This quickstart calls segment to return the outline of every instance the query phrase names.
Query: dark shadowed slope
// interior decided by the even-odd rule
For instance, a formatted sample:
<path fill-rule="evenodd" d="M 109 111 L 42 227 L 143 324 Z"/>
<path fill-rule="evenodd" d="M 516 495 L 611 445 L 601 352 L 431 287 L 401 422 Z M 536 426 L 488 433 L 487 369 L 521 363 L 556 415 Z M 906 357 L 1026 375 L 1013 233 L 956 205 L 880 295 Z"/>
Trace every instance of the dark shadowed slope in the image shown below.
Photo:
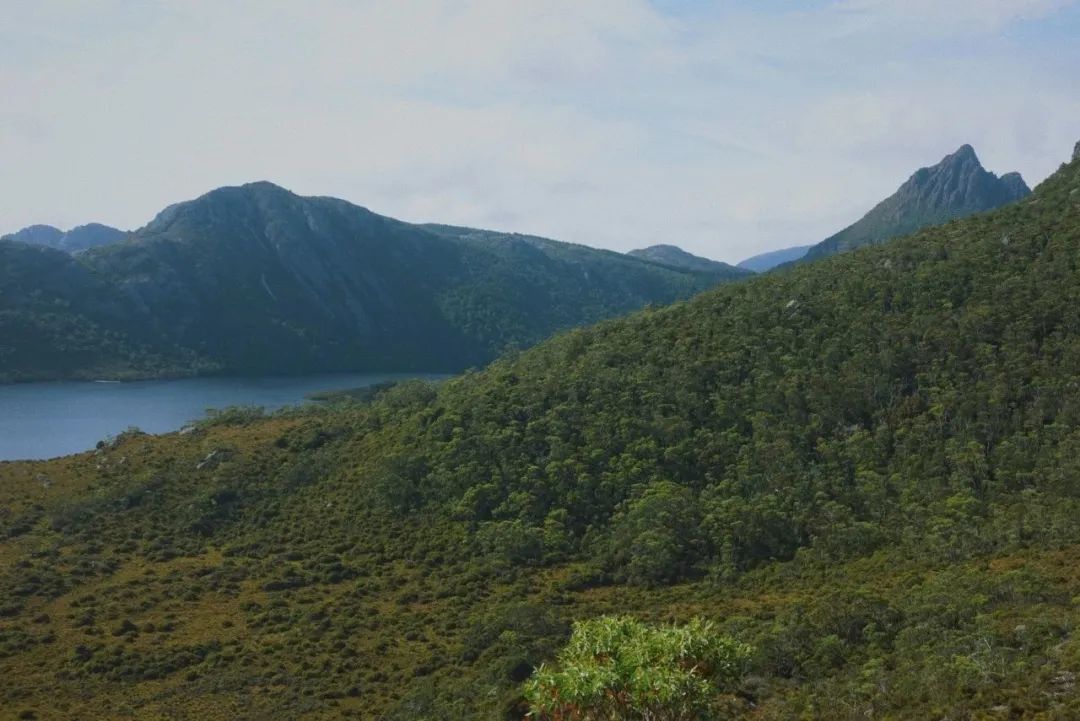
<path fill-rule="evenodd" d="M 70 355 L 62 345 L 41 340 L 36 347 L 55 362 L 41 367 L 30 354 L 0 363 L 0 378 L 99 377 L 107 371 L 128 375 L 178 374 L 214 370 L 229 373 L 290 373 L 347 370 L 456 370 L 486 362 L 508 346 L 528 346 L 560 330 L 624 313 L 651 303 L 666 304 L 712 286 L 720 279 L 629 258 L 616 253 L 518 235 L 403 223 L 334 198 L 304 198 L 269 183 L 255 183 L 222 189 L 170 207 L 122 242 L 81 252 L 70 267 L 89 273 L 111 298 L 110 314 L 84 324 L 81 282 L 59 289 L 42 277 L 36 294 L 32 278 L 18 287 L 0 287 L 0 312 L 19 310 L 28 322 L 51 330 L 34 330 L 35 338 L 60 337 L 62 327 L 81 326 L 89 346 L 98 338 L 97 355 L 109 361 L 87 365 L 87 355 Z M 144 346 L 155 360 L 120 353 L 119 347 Z M 26 345 L 14 327 L 11 345 Z"/>

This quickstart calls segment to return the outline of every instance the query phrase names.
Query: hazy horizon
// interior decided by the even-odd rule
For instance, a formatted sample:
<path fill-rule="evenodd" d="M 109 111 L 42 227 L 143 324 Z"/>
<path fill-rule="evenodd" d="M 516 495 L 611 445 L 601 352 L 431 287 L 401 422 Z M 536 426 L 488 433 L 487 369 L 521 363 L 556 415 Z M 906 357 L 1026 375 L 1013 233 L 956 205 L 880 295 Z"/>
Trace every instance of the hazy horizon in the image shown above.
<path fill-rule="evenodd" d="M 111 0 L 86 4 L 46 2 L 0 9 L 5 109 L 1 110 L 0 235 L 38 222 L 66 228 L 95 221 L 130 230 L 144 224 L 165 206 L 225 186 L 265 179 L 303 195 L 330 195 L 406 221 L 446 223 L 534 234 L 621 251 L 663 242 L 730 263 L 764 251 L 816 242 L 859 217 L 913 172 L 970 142 L 986 168 L 1000 175 L 1017 169 L 1033 188 L 1064 161 L 1080 135 L 1079 4 L 1063 0 L 966 0 L 944 4 L 921 0 L 842 0 L 806 3 L 793 10 L 784 2 L 486 2 L 314 3 L 140 4 Z"/>

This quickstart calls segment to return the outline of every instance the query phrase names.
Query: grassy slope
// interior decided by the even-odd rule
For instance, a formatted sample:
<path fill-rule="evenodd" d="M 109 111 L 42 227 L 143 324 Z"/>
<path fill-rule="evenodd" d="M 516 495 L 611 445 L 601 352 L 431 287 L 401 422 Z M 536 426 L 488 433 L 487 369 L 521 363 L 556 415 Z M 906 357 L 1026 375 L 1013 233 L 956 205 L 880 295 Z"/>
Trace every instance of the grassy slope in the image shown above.
<path fill-rule="evenodd" d="M 575 332 L 439 388 L 404 385 L 370 406 L 348 406 L 159 438 L 131 437 L 91 455 L 0 468 L 0 668 L 0 709 L 43 718 L 486 718 L 515 715 L 519 680 L 565 638 L 568 620 L 617 610 L 652 618 L 714 617 L 757 648 L 754 668 L 734 706 L 751 718 L 1075 718 L 1080 711 L 1075 671 L 1080 665 L 1080 526 L 1077 517 L 1077 401 L 1080 216 L 1080 162 L 1072 164 L 1019 206 L 921 233 L 907 240 L 708 293 L 689 303 Z M 666 479 L 678 481 L 702 511 L 701 534 L 678 549 L 686 566 L 677 581 L 643 586 L 614 583 L 635 563 L 616 553 L 632 503 Z M 563 534 L 549 534 L 552 511 L 566 511 Z M 541 538 L 539 551 L 517 541 Z"/>
<path fill-rule="evenodd" d="M 746 686 L 758 707 L 742 706 L 754 718 L 999 718 L 1069 718 L 1080 710 L 1072 672 L 1080 661 L 1080 645 L 1073 633 L 1080 618 L 1080 544 L 1022 549 L 957 561 L 886 551 L 838 565 L 798 560 L 755 571 L 730 584 L 688 583 L 653 590 L 613 585 L 574 591 L 575 564 L 514 571 L 503 563 L 456 557 L 451 546 L 434 545 L 430 527 L 418 520 L 393 521 L 357 510 L 350 521 L 313 533 L 311 521 L 271 522 L 265 532 L 249 527 L 238 544 L 186 536 L 177 543 L 168 523 L 157 521 L 161 532 L 116 518 L 98 520 L 92 533 L 69 536 L 50 554 L 37 556 L 30 549 L 53 546 L 64 535 L 40 531 L 5 542 L 0 555 L 19 613 L 3 618 L 3 717 L 34 709 L 38 718 L 238 719 L 423 717 L 459 705 L 445 717 L 465 717 L 474 709 L 488 718 L 513 709 L 520 662 L 534 663 L 554 652 L 569 619 L 619 611 L 651 619 L 684 619 L 700 614 L 724 620 L 728 628 L 759 647 L 758 667 Z M 69 512 L 65 497 L 117 498 L 117 466 L 193 465 L 214 448 L 242 444 L 254 467 L 272 467 L 289 456 L 274 447 L 274 438 L 295 435 L 304 421 L 275 421 L 241 429 L 220 428 L 195 438 L 132 439 L 101 455 L 3 467 L 8 506 L 20 514 L 40 504 L 51 519 Z M 185 472 L 190 484 L 172 491 L 188 499 L 201 497 L 217 474 Z M 327 489 L 318 485 L 297 492 L 287 504 L 318 508 Z M 162 500 L 158 512 L 191 510 Z M 269 591 L 267 584 L 285 581 L 297 587 Z M 45 489 L 37 475 L 44 470 L 54 484 Z"/>

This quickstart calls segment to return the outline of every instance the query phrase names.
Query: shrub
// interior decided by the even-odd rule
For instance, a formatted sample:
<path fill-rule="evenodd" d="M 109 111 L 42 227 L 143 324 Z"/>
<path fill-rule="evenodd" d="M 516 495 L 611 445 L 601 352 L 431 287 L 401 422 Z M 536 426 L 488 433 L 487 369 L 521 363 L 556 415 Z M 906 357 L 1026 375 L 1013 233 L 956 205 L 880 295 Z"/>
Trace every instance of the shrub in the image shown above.
<path fill-rule="evenodd" d="M 524 687 L 533 718 L 543 721 L 578 721 L 668 719 L 672 721 L 686 721 L 708 718 L 713 715 L 720 693 L 740 678 L 751 653 L 750 647 L 716 631 L 712 622 L 696 619 L 683 626 L 652 627 L 628 617 L 602 617 L 576 623 L 570 641 L 557 657 L 558 671 L 542 665 Z"/>

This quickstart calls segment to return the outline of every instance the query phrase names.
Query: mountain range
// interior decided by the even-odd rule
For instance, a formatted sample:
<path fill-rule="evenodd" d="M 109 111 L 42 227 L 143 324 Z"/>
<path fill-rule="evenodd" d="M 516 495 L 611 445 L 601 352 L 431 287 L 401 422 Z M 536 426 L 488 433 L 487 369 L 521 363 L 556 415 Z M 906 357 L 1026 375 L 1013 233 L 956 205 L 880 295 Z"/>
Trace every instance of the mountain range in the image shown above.
<path fill-rule="evenodd" d="M 19 242 L 51 248 L 69 253 L 75 253 L 92 248 L 114 243 L 124 238 L 127 232 L 97 223 L 91 223 L 63 231 L 50 225 L 32 225 L 11 234 L 0 236 L 0 241 L 5 240 Z"/>
<path fill-rule="evenodd" d="M 321 371 L 400 370 L 451 371 L 485 363 L 506 348 L 528 346 L 560 330 L 625 313 L 651 303 L 667 304 L 739 275 L 685 270 L 620 254 L 531 236 L 448 226 L 407 224 L 335 198 L 301 197 L 272 184 L 263 182 L 215 190 L 197 199 L 170 206 L 123 241 L 85 250 L 73 256 L 40 246 L 63 244 L 52 232 L 23 233 L 40 241 L 35 246 L 11 240 L 0 242 L 0 379 L 19 380 L 72 377 L 117 378 L 200 373 L 295 373 Z"/>
<path fill-rule="evenodd" d="M 745 260 L 738 267 L 693 255 L 669 243 L 632 251 L 625 255 L 531 236 L 433 224 L 408 224 L 334 198 L 305 198 L 266 182 L 223 188 L 165 209 L 146 226 L 130 233 L 95 223 L 64 232 L 50 226 L 31 226 L 0 240 L 0 381 L 64 378 L 125 378 L 214 373 L 298 373 L 323 371 L 398 370 L 452 371 L 487 362 L 508 347 L 527 347 L 558 331 L 626 313 L 650 303 L 665 304 L 750 274 L 843 252 L 1016 201 L 1031 193 L 1018 173 L 996 176 L 983 168 L 971 146 L 965 145 L 933 167 L 922 168 L 856 223 L 816 245 L 770 252 Z"/>
<path fill-rule="evenodd" d="M 670 627 L 701 616 L 742 650 L 730 684 L 716 691 L 717 717 L 736 719 L 1074 719 L 1080 714 L 1080 522 L 1080 272 L 1080 157 L 1044 181 L 1029 198 L 899 239 L 707 290 L 692 299 L 568 332 L 437 385 L 413 381 L 379 392 L 377 398 L 269 415 L 236 409 L 164 437 L 129 431 L 88 453 L 52 461 L 0 463 L 0 708 L 12 718 L 278 719 L 530 719 L 521 683 L 557 662 L 576 621 L 614 615 Z M 268 188 L 230 190 L 206 203 L 169 212 L 154 225 L 177 258 L 218 222 L 241 234 L 248 255 L 300 232 L 294 221 L 323 238 L 340 223 L 389 222 Z M 397 227 L 402 245 L 469 232 L 441 227 L 415 236 Z M 643 679 L 668 679 L 647 655 L 626 661 Z M 264 215 L 259 205 L 285 203 L 308 212 Z M 267 275 L 273 293 L 298 292 Z"/>
<path fill-rule="evenodd" d="M 753 256 L 739 263 L 738 267 L 760 272 L 801 262 L 807 262 L 868 245 L 877 244 L 931 226 L 1003 206 L 1026 197 L 1031 191 L 1019 173 L 1013 172 L 999 177 L 983 168 L 973 148 L 966 144 L 933 166 L 920 168 L 892 195 L 879 203 L 858 221 L 817 244 L 786 248 Z"/>
<path fill-rule="evenodd" d="M 879 203 L 858 221 L 818 244 L 791 247 L 755 255 L 738 263 L 737 268 L 760 273 L 794 263 L 813 260 L 906 235 L 920 229 L 1000 207 L 1024 198 L 1031 192 L 1019 173 L 1012 172 L 999 177 L 984 169 L 971 145 L 964 145 L 935 165 L 918 170 L 892 195 Z M 672 245 L 658 245 L 630 253 L 672 266 L 705 270 L 713 268 L 720 272 L 732 266 L 691 255 Z"/>

